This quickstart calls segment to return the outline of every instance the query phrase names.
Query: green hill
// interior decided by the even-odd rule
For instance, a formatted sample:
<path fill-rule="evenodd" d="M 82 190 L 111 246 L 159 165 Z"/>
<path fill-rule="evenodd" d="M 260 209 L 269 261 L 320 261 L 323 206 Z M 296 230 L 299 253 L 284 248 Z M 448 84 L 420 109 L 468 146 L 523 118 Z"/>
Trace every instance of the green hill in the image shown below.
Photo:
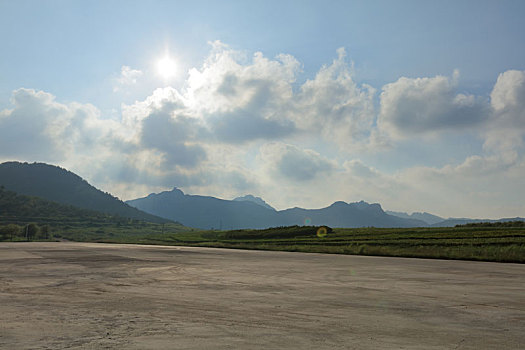
<path fill-rule="evenodd" d="M 0 223 L 10 223 L 21 224 L 31 222 L 35 222 L 48 224 L 59 223 L 66 223 L 84 221 L 96 221 L 119 222 L 126 221 L 129 219 L 118 216 L 114 216 L 95 211 L 83 209 L 46 200 L 41 198 L 22 195 L 6 190 L 0 186 Z"/>
<path fill-rule="evenodd" d="M 55 166 L 42 163 L 33 163 L 7 162 L 0 164 L 0 185 L 6 189 L 23 195 L 39 197 L 54 202 L 127 218 L 159 223 L 166 223 L 171 221 L 144 212 L 130 206 L 108 193 L 102 192 L 77 175 L 65 169 Z"/>
<path fill-rule="evenodd" d="M 0 241 L 8 240 L 45 239 L 63 238 L 93 241 L 105 239 L 109 237 L 117 237 L 164 233 L 175 233 L 187 229 L 177 223 L 154 223 L 112 215 L 53 202 L 37 197 L 21 195 L 0 187 Z"/>

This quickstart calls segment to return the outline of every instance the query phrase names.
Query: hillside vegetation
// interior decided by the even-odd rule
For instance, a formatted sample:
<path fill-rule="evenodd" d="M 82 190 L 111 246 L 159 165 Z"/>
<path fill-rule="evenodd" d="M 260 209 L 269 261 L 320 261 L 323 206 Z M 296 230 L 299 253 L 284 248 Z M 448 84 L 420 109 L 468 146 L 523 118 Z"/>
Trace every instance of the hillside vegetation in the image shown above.
<path fill-rule="evenodd" d="M 32 197 L 18 194 L 0 187 L 0 240 L 11 240 L 55 239 L 70 236 L 81 241 L 85 236 L 85 240 L 93 240 L 121 235 L 133 236 L 135 234 L 141 235 L 168 232 L 174 233 L 186 229 L 178 223 L 154 223 L 78 208 L 49 201 L 36 197 Z"/>
<path fill-rule="evenodd" d="M 39 197 L 54 202 L 123 217 L 151 222 L 166 223 L 171 221 L 141 211 L 128 205 L 110 194 L 100 191 L 77 175 L 65 169 L 55 166 L 42 163 L 33 163 L 7 162 L 0 164 L 0 185 L 7 189 L 23 195 Z"/>
<path fill-rule="evenodd" d="M 507 223 L 503 226 L 498 224 L 443 228 L 379 228 L 333 229 L 328 227 L 300 226 L 279 227 L 259 230 L 205 231 L 190 229 L 176 223 L 159 224 L 119 217 L 62 205 L 37 198 L 24 196 L 0 189 L 0 240 L 53 239 L 65 239 L 78 241 L 196 246 L 326 253 L 429 258 L 460 259 L 508 262 L 525 262 L 525 228 L 523 222 Z"/>
<path fill-rule="evenodd" d="M 261 227 L 278 226 L 270 229 L 206 230 L 198 230 L 185 227 L 179 223 L 160 218 L 131 207 L 109 194 L 101 192 L 74 174 L 63 169 L 45 164 L 32 164 L 12 162 L 0 164 L 0 240 L 10 241 L 66 239 L 78 241 L 176 245 L 276 250 L 325 253 L 478 260 L 525 263 L 525 223 L 519 219 L 511 220 L 506 219 L 472 223 L 456 227 L 378 228 L 362 226 L 401 226 L 420 222 L 416 220 L 399 218 L 386 214 L 378 204 L 337 202 L 326 208 L 315 210 L 296 208 L 278 211 L 253 202 L 258 198 L 246 197 L 241 201 L 227 201 L 209 197 L 186 195 L 177 189 L 144 198 L 144 202 L 153 205 L 150 209 L 165 210 L 169 213 L 189 213 L 207 227 L 232 227 L 256 220 Z M 306 217 L 311 222 L 333 221 L 335 226 L 344 226 L 348 221 L 363 228 L 332 228 L 325 226 L 301 226 Z M 468 219 L 453 219 L 462 223 Z M 231 221 L 224 220 L 229 215 Z"/>

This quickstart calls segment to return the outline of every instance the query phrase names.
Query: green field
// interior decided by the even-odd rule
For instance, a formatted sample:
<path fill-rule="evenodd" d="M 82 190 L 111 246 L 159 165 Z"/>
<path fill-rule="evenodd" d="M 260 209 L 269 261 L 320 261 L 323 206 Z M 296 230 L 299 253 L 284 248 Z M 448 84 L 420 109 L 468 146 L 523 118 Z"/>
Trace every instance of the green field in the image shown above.
<path fill-rule="evenodd" d="M 33 229 L 37 232 L 28 239 L 33 240 L 67 240 L 87 242 L 127 243 L 142 244 L 173 245 L 270 250 L 325 253 L 449 259 L 477 260 L 525 263 L 525 227 L 486 227 L 422 228 L 338 228 L 317 234 L 319 228 L 294 226 L 259 230 L 209 231 L 194 230 L 175 223 L 158 224 L 114 217 L 88 217 L 81 219 L 42 220 L 36 217 L 31 219 Z M 25 232 L 28 224 L 21 223 L 3 225 L 0 221 L 0 240 L 9 241 L 23 241 L 27 239 Z M 9 233 L 9 229 L 15 229 L 15 234 Z M 46 235 L 42 233 L 45 227 Z"/>
<path fill-rule="evenodd" d="M 264 230 L 210 231 L 181 230 L 176 227 L 170 228 L 178 232 L 171 232 L 167 229 L 161 234 L 158 226 L 155 232 L 144 234 L 137 232 L 130 234 L 123 231 L 110 237 L 72 234 L 63 234 L 71 239 L 104 242 L 148 244 L 179 245 L 249 249 L 275 250 L 324 253 L 430 258 L 475 260 L 525 263 L 525 227 L 473 227 L 392 229 L 381 228 L 335 229 L 325 235 L 317 236 L 317 227 L 289 227 Z"/>
<path fill-rule="evenodd" d="M 0 188 L 0 241 L 53 240 L 71 240 L 75 241 L 200 246 L 245 249 L 258 249 L 343 254 L 373 255 L 430 258 L 479 260 L 507 262 L 525 262 L 525 223 L 521 221 L 469 224 L 461 227 L 447 228 L 411 228 L 407 229 L 387 228 L 374 228 L 336 229 L 313 227 L 303 226 L 281 227 L 262 230 L 207 231 L 191 229 L 175 222 L 155 223 L 92 211 L 60 204 L 35 197 L 21 195 Z"/>

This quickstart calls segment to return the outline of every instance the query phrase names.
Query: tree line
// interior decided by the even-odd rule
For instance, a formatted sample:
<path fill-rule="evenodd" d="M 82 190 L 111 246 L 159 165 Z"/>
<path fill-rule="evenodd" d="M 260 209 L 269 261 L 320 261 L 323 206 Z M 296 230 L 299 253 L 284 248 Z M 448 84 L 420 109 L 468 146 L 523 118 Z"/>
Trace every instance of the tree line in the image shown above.
<path fill-rule="evenodd" d="M 481 222 L 469 223 L 460 225 L 456 225 L 456 227 L 525 227 L 525 221 L 521 221 L 517 220 L 515 221 L 508 221 L 486 222 Z"/>
<path fill-rule="evenodd" d="M 2 225 L 0 227 L 0 241 L 15 241 L 26 240 L 28 241 L 36 239 L 40 240 L 45 239 L 50 239 L 52 235 L 51 236 L 51 231 L 50 226 L 46 224 L 40 226 L 35 223 L 30 223 L 25 225 L 12 224 Z"/>

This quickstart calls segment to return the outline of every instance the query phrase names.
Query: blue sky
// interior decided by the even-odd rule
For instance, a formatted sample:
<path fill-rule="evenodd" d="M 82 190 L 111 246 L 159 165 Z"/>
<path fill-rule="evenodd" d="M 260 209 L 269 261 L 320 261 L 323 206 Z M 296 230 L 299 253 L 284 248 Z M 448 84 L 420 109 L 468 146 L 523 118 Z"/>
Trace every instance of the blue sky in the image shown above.
<path fill-rule="evenodd" d="M 496 217 L 525 215 L 524 193 L 525 75 L 525 1 L 58 1 L 0 1 L 0 160 L 44 161 L 69 168 L 99 187 L 126 199 L 177 186 L 188 192 L 230 198 L 252 192 L 276 207 L 322 207 L 336 200 L 380 202 L 387 210 L 428 211 L 444 216 Z M 168 77 L 157 71 L 157 63 L 167 52 L 176 67 L 176 75 Z"/>

